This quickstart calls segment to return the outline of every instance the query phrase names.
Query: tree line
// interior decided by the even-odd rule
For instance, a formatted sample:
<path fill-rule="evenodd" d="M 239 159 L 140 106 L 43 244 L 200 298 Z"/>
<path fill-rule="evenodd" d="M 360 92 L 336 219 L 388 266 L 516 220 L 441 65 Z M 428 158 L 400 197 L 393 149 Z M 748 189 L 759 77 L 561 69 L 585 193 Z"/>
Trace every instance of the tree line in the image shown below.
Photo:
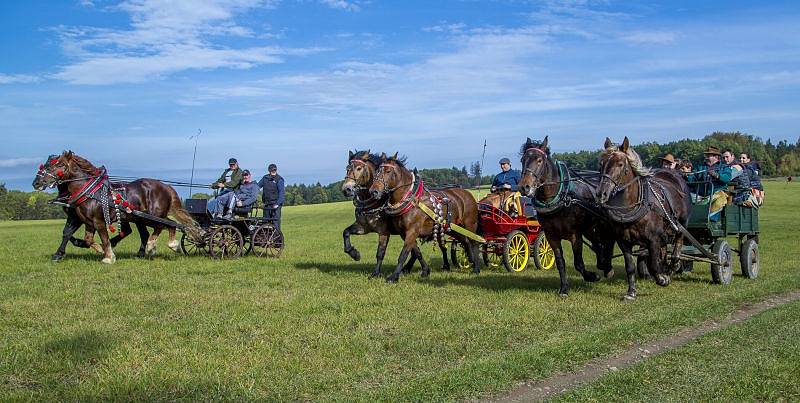
<path fill-rule="evenodd" d="M 695 165 L 702 164 L 703 160 L 702 152 L 709 146 L 715 146 L 721 150 L 730 149 L 736 154 L 747 152 L 753 160 L 760 164 L 762 176 L 800 176 L 800 137 L 794 145 L 785 140 L 773 144 L 769 138 L 765 142 L 760 138 L 738 132 L 715 132 L 699 140 L 685 139 L 662 144 L 647 142 L 633 146 L 647 165 L 655 167 L 660 165 L 658 159 L 669 152 L 678 158 L 691 160 Z M 61 208 L 47 203 L 57 195 L 40 192 L 25 192 L 7 189 L 4 184 L 0 183 L 0 220 L 23 220 L 60 218 L 64 216 Z M 471 187 L 491 184 L 494 175 L 484 175 L 480 162 L 475 161 L 470 166 L 432 169 L 421 169 L 416 172 L 431 187 L 441 187 L 453 185 L 464 187 Z M 285 205 L 301 205 L 343 201 L 347 200 L 340 191 L 342 180 L 326 185 L 320 183 L 310 184 L 294 184 L 286 186 L 286 198 Z M 575 169 L 598 170 L 599 148 L 595 150 L 560 153 L 554 153 L 552 157 L 565 161 L 567 165 Z M 193 198 L 211 198 L 210 194 L 196 193 Z"/>

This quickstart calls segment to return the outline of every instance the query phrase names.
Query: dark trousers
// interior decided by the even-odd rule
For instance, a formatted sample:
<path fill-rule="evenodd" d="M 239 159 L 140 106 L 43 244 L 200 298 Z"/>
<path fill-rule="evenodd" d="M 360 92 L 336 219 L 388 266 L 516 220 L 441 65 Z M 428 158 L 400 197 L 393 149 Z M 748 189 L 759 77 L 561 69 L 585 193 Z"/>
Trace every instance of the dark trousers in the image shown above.
<path fill-rule="evenodd" d="M 281 210 L 282 206 L 278 206 L 277 208 L 264 207 L 263 212 L 263 217 L 269 220 L 273 223 L 276 228 L 280 229 Z"/>

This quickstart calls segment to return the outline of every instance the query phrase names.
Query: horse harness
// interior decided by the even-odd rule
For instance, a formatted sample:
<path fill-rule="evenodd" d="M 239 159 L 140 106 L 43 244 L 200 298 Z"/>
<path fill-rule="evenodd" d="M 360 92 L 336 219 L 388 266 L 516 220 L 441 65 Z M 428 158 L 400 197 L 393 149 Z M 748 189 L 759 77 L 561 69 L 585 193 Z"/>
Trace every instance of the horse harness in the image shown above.
<path fill-rule="evenodd" d="M 563 208 L 567 208 L 575 204 L 595 216 L 602 219 L 604 216 L 599 211 L 596 204 L 588 204 L 583 200 L 575 195 L 574 190 L 574 182 L 584 183 L 594 190 L 594 187 L 585 179 L 580 174 L 573 178 L 571 174 L 572 172 L 563 161 L 557 160 L 555 162 L 558 172 L 559 181 L 550 183 L 542 181 L 541 176 L 544 165 L 543 163 L 536 172 L 526 167 L 522 175 L 530 175 L 537 179 L 538 184 L 537 188 L 550 184 L 559 184 L 558 192 L 550 200 L 542 201 L 535 197 L 532 198 L 534 206 L 538 215 L 543 216 L 553 215 Z M 545 158 L 548 158 L 544 152 L 537 147 L 530 147 L 527 151 L 534 150 L 543 154 Z M 563 185 L 567 183 L 566 189 Z"/>

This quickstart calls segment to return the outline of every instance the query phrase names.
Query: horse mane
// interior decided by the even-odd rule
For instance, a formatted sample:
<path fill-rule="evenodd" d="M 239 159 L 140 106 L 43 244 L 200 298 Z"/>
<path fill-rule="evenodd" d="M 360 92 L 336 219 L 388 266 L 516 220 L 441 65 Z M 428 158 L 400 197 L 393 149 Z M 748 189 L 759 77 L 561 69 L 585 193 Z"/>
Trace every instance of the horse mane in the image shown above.
<path fill-rule="evenodd" d="M 85 159 L 73 153 L 70 160 L 75 163 L 79 169 L 86 173 L 90 174 L 94 174 L 98 170 L 92 163 Z"/>
<path fill-rule="evenodd" d="M 519 153 L 520 157 L 524 156 L 528 149 L 532 148 L 533 147 L 540 148 L 543 146 L 544 142 L 540 140 L 533 140 L 530 142 L 526 141 L 520 148 L 520 149 Z M 544 150 L 546 154 L 549 158 L 550 154 L 550 150 L 549 146 Z"/>
<path fill-rule="evenodd" d="M 406 165 L 407 161 L 407 156 L 404 155 L 396 158 L 391 157 L 393 156 L 388 156 L 386 157 L 386 161 L 392 161 L 398 164 L 398 166 L 399 166 L 403 168 L 408 169 Z M 380 164 L 381 163 L 377 164 L 380 165 Z"/>
<path fill-rule="evenodd" d="M 367 159 L 367 160 L 376 167 L 378 167 L 381 163 L 381 159 L 380 155 L 374 153 L 370 153 L 369 154 L 367 150 L 358 150 L 354 153 L 354 157 L 362 158 L 366 153 Z"/>
<path fill-rule="evenodd" d="M 627 152 L 625 152 L 626 157 L 633 170 L 637 175 L 642 176 L 653 176 L 654 173 L 653 170 L 645 166 L 642 162 L 641 158 L 636 151 L 632 147 L 628 147 Z M 622 152 L 619 148 L 618 144 L 612 144 L 604 150 L 602 156 L 607 156 L 613 152 Z"/>

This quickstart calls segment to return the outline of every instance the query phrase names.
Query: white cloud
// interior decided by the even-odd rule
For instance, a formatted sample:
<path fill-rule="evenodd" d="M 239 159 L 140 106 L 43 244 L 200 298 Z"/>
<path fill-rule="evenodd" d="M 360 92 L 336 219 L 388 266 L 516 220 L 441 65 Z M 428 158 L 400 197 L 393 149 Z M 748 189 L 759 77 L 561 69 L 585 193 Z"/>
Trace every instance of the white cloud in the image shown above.
<path fill-rule="evenodd" d="M 664 45 L 673 43 L 677 36 L 675 32 L 659 31 L 635 31 L 637 32 L 632 32 L 621 35 L 620 38 L 622 41 L 637 45 L 648 44 Z"/>
<path fill-rule="evenodd" d="M 44 160 L 40 158 L 11 158 L 9 159 L 0 159 L 0 168 L 6 168 L 15 167 L 29 165 L 34 165 Z"/>
<path fill-rule="evenodd" d="M 226 0 L 220 1 L 202 0 L 128 0 L 113 8 L 128 13 L 131 19 L 131 29 L 104 29 L 89 27 L 59 27 L 55 29 L 60 35 L 64 51 L 76 61 L 64 66 L 51 77 L 75 84 L 89 84 L 138 83 L 159 78 L 185 70 L 226 68 L 239 69 L 248 69 L 258 65 L 282 63 L 285 56 L 300 56 L 318 52 L 324 49 L 286 49 L 268 46 L 233 48 L 215 44 L 212 40 L 218 37 L 234 37 L 263 38 L 268 34 L 254 32 L 249 28 L 238 25 L 234 19 L 237 15 L 256 8 L 273 7 L 276 1 L 252 0 Z"/>
<path fill-rule="evenodd" d="M 320 3 L 332 8 L 345 10 L 348 11 L 359 11 L 360 7 L 359 2 L 355 1 L 337 0 L 320 0 Z"/>
<path fill-rule="evenodd" d="M 11 75 L 0 73 L 0 84 L 26 83 L 32 83 L 37 82 L 41 80 L 41 78 L 36 76 L 23 74 Z"/>

